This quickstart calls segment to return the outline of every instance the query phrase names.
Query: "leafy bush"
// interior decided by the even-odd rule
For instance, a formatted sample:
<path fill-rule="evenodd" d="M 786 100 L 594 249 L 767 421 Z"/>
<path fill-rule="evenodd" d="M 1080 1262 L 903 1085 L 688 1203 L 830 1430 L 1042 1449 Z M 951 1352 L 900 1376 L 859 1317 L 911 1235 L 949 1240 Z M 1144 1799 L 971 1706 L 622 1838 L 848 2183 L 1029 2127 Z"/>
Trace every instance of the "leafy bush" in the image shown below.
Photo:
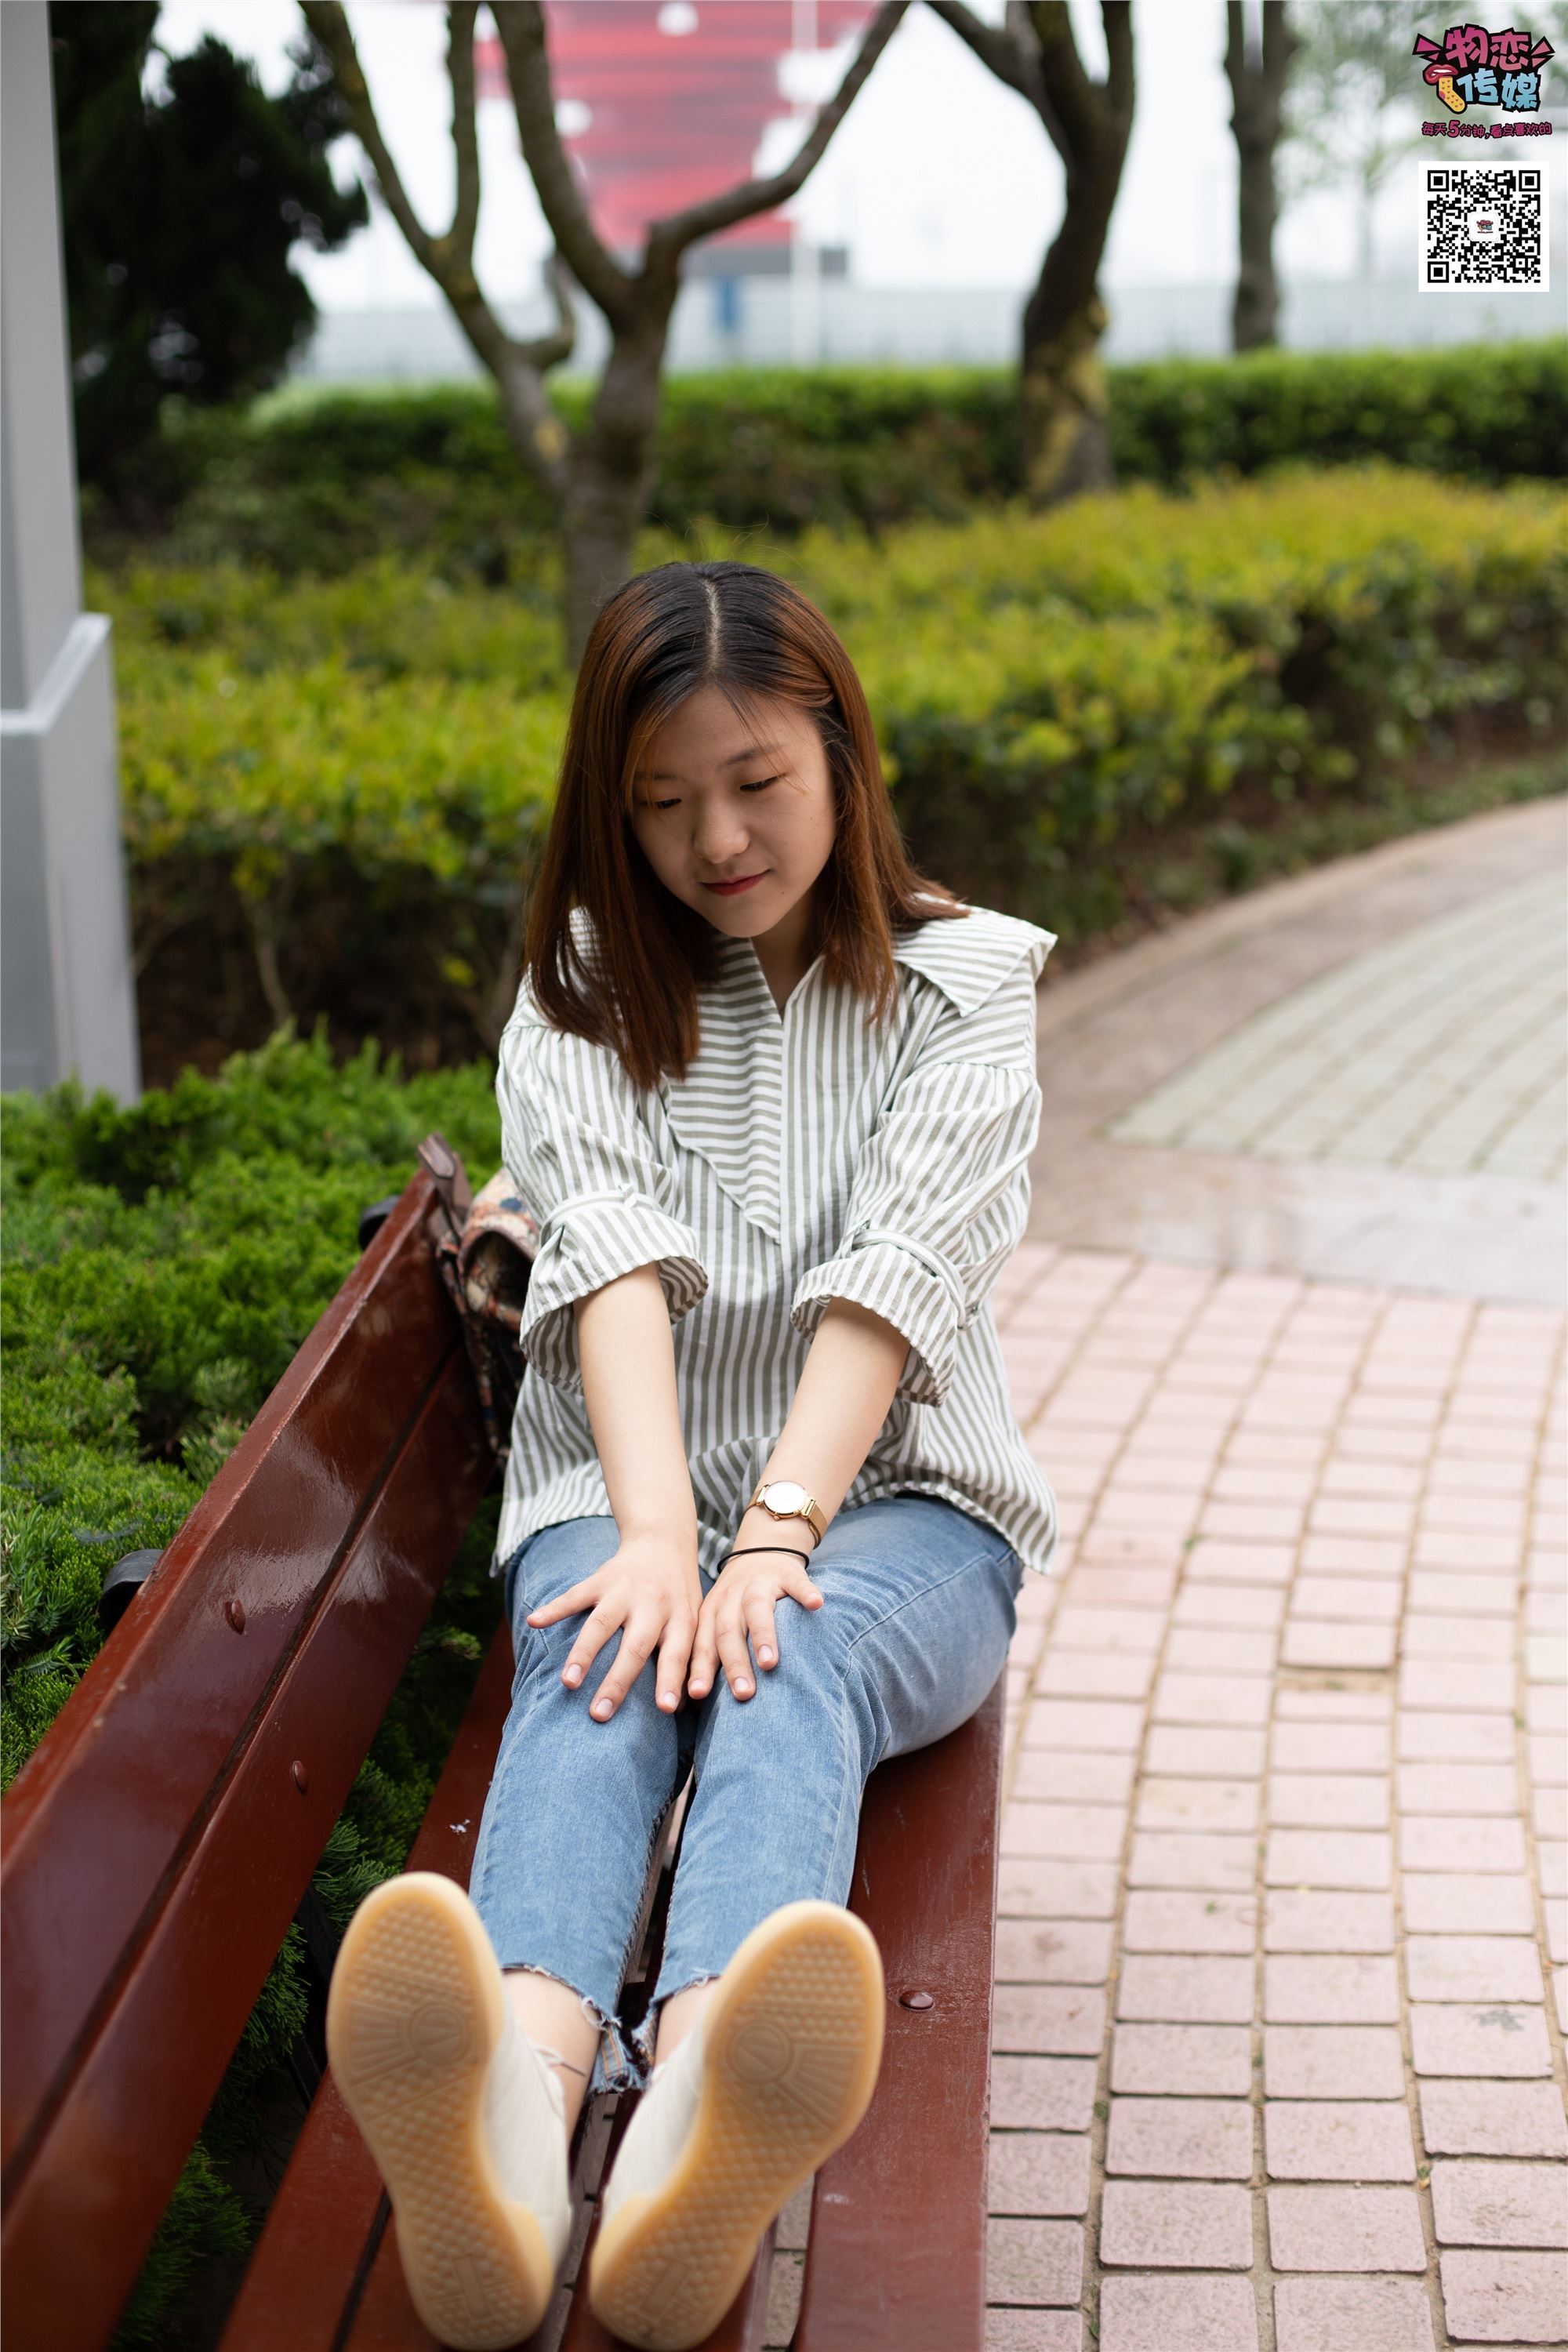
<path fill-rule="evenodd" d="M 1568 340 L 1483 344 L 1413 351 L 1315 353 L 1262 351 L 1232 361 L 1165 360 L 1111 370 L 1111 425 L 1117 467 L 1124 478 L 1172 483 L 1227 468 L 1247 476 L 1292 459 L 1335 466 L 1371 459 L 1500 483 L 1520 476 L 1560 479 L 1568 472 Z"/>
<path fill-rule="evenodd" d="M 174 416 L 159 452 L 159 479 L 142 493 L 165 508 L 171 561 L 257 561 L 288 572 L 346 571 L 394 549 L 451 575 L 531 585 L 551 523 L 542 497 L 512 456 L 488 383 L 408 388 L 292 387 L 247 410 Z M 1022 492 L 1016 372 L 1012 367 L 840 367 L 730 371 L 671 377 L 664 388 L 652 525 L 678 535 L 702 522 L 785 536 L 814 525 L 878 533 L 911 520 L 964 520 L 975 506 L 1005 501 Z M 1498 482 L 1520 476 L 1562 478 L 1568 463 L 1568 340 L 1407 352 L 1308 354 L 1270 352 L 1214 361 L 1168 360 L 1108 370 L 1110 428 L 1120 478 L 1176 488 L 1208 472 L 1248 476 L 1292 458 L 1335 464 L 1376 460 Z M 550 395 L 568 424 L 582 424 L 592 393 L 584 380 L 556 379 Z M 117 545 L 112 510 L 89 510 L 95 542 L 107 553 Z"/>
<path fill-rule="evenodd" d="M 128 1550 L 169 1541 L 343 1279 L 356 1255 L 360 1211 L 406 1182 L 418 1138 L 438 1125 L 481 1175 L 498 1163 L 500 1144 L 488 1066 L 405 1080 L 370 1046 L 339 1068 L 323 1042 L 280 1036 L 209 1081 L 192 1072 L 128 1111 L 68 1086 L 44 1097 L 10 1097 L 4 1112 L 5 1451 L 0 1478 L 0 1784 L 9 1786 L 100 1646 L 98 1599 L 106 1569 Z M 466 1700 L 498 1606 L 488 1571 L 494 1508 L 487 1505 L 447 1582 L 323 1855 L 314 1885 L 340 1929 L 370 1886 L 401 1868 Z M 301 1935 L 291 1926 L 120 2325 L 121 2349 L 169 2344 L 169 2303 L 200 2267 L 249 2245 L 258 2216 L 234 2187 L 234 2168 L 264 2147 L 260 2091 L 300 2029 L 307 2000 Z"/>
<path fill-rule="evenodd" d="M 897 809 L 917 859 L 971 896 L 1047 922 L 1068 940 L 1117 918 L 1128 866 L 1155 833 L 1243 791 L 1286 800 L 1362 785 L 1380 763 L 1449 741 L 1476 713 L 1505 714 L 1544 733 L 1568 701 L 1568 501 L 1540 485 L 1496 493 L 1384 467 L 1168 494 L 1144 486 L 1037 517 L 1016 504 L 958 527 L 917 523 L 886 533 L 871 562 L 864 538 L 815 528 L 775 544 L 705 529 L 681 542 L 651 531 L 637 549 L 638 568 L 677 554 L 740 552 L 793 577 L 834 619 L 861 672 L 879 727 Z M 432 1034 L 446 1055 L 495 1044 L 515 991 L 521 891 L 548 819 L 567 698 L 553 622 L 553 555 L 525 595 L 442 584 L 387 556 L 349 577 L 295 584 L 237 568 L 136 571 L 93 585 L 116 615 L 125 801 L 141 949 L 153 997 L 161 971 L 233 974 L 237 1026 L 330 1011 L 340 1035 Z"/>

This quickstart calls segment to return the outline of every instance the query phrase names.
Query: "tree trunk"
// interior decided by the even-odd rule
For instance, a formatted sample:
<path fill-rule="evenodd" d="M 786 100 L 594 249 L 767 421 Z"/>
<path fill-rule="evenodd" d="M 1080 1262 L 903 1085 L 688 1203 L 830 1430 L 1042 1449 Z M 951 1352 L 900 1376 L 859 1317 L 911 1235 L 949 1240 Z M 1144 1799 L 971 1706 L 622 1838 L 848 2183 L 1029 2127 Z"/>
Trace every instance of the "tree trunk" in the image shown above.
<path fill-rule="evenodd" d="M 1023 474 L 1028 504 L 1039 509 L 1114 483 L 1108 420 L 1108 398 L 1100 349 L 1108 317 L 1098 292 L 1098 273 L 1119 185 L 1126 134 L 1117 142 L 1100 148 L 1081 170 L 1068 172 L 1065 215 L 1023 317 L 1021 382 Z"/>
<path fill-rule="evenodd" d="M 668 288 L 643 281 L 644 295 L 631 319 L 612 328 L 612 345 L 588 425 L 574 446 L 552 413 L 542 425 L 535 415 L 536 379 L 520 370 L 516 384 L 500 376 L 503 412 L 510 442 L 523 463 L 528 461 L 528 445 L 542 434 L 559 436 L 544 454 L 567 458 L 567 478 L 558 511 L 564 562 L 563 638 L 568 669 L 575 671 L 595 614 L 605 598 L 630 575 L 637 534 L 645 519 L 657 478 L 661 376 L 669 319 L 679 280 L 673 277 Z"/>
<path fill-rule="evenodd" d="M 1279 293 L 1272 244 L 1279 213 L 1271 142 L 1244 138 L 1239 128 L 1237 134 L 1239 167 L 1239 267 L 1233 310 L 1233 348 L 1237 352 L 1276 344 L 1278 337 Z"/>
<path fill-rule="evenodd" d="M 1083 70 L 1065 0 L 1035 0 L 1025 9 L 1009 5 L 1006 20 L 1023 63 L 1016 84 L 1032 100 L 1065 165 L 1065 212 L 1023 319 L 1020 391 L 1023 474 L 1026 501 L 1037 509 L 1115 482 L 1100 343 L 1108 321 L 1097 282 L 1126 156 L 1134 108 L 1133 38 L 1129 0 L 1100 0 L 1108 61 L 1106 80 L 1095 82 Z"/>
<path fill-rule="evenodd" d="M 594 620 L 605 599 L 631 575 L 636 539 L 646 507 L 646 495 L 629 488 L 595 461 L 593 454 L 584 452 L 575 466 L 561 523 L 564 567 L 563 625 L 565 658 L 570 675 L 576 671 Z"/>
<path fill-rule="evenodd" d="M 1272 249 L 1279 208 L 1274 161 L 1281 129 L 1282 100 L 1289 62 L 1300 43 L 1285 19 L 1283 0 L 1261 0 L 1260 54 L 1252 60 L 1247 56 L 1242 0 L 1227 0 L 1227 38 L 1225 63 L 1233 95 L 1232 126 L 1238 155 L 1238 272 L 1233 309 L 1233 347 L 1237 352 L 1276 343 L 1279 295 Z"/>
<path fill-rule="evenodd" d="M 606 597 L 631 574 L 637 534 L 647 514 L 657 477 L 662 374 L 669 322 L 679 288 L 679 264 L 657 271 L 650 259 L 639 282 L 642 297 L 630 319 L 616 329 L 589 425 L 577 446 L 562 517 L 566 567 L 565 623 L 568 661 L 575 670 L 595 615 Z"/>
<path fill-rule="evenodd" d="M 1068 314 L 1049 316 L 1040 305 L 1037 290 L 1026 311 L 1021 383 L 1025 493 L 1029 504 L 1040 509 L 1084 492 L 1114 487 L 1114 472 L 1109 434 L 1107 388 L 1099 350 L 1108 314 L 1093 290 Z"/>

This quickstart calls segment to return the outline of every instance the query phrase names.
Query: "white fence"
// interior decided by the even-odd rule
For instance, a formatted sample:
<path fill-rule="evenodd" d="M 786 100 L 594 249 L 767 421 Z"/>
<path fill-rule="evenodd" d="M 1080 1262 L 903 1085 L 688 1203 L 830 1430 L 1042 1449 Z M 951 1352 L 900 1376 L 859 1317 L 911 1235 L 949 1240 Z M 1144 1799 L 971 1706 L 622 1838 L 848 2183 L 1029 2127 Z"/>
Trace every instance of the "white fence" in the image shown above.
<path fill-rule="evenodd" d="M 721 366 L 861 362 L 1001 363 L 1016 357 L 1023 294 L 1000 289 L 864 289 L 840 279 L 797 287 L 783 277 L 689 281 L 682 289 L 672 321 L 668 372 L 692 372 Z M 1286 285 L 1282 307 L 1282 341 L 1301 351 L 1410 346 L 1555 335 L 1564 320 L 1561 294 L 1423 293 L 1411 282 L 1316 279 Z M 442 380 L 477 373 L 478 366 L 445 308 L 325 312 L 296 373 L 317 380 Z M 1223 354 L 1229 349 L 1230 285 L 1216 284 L 1126 289 L 1107 297 L 1111 320 L 1105 349 L 1112 361 Z M 569 371 L 596 373 L 606 350 L 606 329 L 593 304 L 578 299 L 579 339 Z M 506 309 L 503 314 L 514 332 L 541 333 L 551 321 L 543 300 Z"/>

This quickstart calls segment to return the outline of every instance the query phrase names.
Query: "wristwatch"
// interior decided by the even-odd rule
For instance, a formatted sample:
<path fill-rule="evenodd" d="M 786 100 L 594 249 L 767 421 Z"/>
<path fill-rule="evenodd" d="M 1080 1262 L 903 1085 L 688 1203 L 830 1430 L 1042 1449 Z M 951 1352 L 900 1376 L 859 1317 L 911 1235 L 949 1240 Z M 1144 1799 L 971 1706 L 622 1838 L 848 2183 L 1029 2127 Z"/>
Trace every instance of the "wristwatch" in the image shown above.
<path fill-rule="evenodd" d="M 747 1506 L 748 1510 L 761 1506 L 775 1518 L 803 1517 L 812 1528 L 818 1544 L 826 1533 L 826 1521 L 820 1507 L 801 1484 L 791 1480 L 760 1481 Z"/>

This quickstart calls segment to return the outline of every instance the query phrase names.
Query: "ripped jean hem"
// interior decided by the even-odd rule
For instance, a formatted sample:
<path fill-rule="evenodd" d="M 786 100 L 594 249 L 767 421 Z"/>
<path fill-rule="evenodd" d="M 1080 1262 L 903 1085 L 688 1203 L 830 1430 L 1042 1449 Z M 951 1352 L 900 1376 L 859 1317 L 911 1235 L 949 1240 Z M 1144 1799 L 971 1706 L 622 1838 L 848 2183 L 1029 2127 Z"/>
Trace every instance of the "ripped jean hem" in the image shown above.
<path fill-rule="evenodd" d="M 659 2016 L 665 2002 L 681 1993 L 700 1985 L 717 1982 L 721 1971 L 697 1971 L 685 1981 L 658 1992 L 641 2024 L 635 2029 L 630 2038 L 631 2049 L 647 2079 L 651 2079 L 654 2064 L 654 2051 Z"/>
<path fill-rule="evenodd" d="M 646 2087 L 650 2066 L 642 2057 L 635 2039 L 628 2037 L 617 2018 L 605 2011 L 586 1994 L 551 1969 L 528 1962 L 503 1962 L 501 1974 L 528 1973 L 562 1985 L 575 1995 L 584 2016 L 595 2026 L 598 2038 L 595 2061 L 587 2080 L 584 2102 L 602 2094 L 615 2094 Z"/>

